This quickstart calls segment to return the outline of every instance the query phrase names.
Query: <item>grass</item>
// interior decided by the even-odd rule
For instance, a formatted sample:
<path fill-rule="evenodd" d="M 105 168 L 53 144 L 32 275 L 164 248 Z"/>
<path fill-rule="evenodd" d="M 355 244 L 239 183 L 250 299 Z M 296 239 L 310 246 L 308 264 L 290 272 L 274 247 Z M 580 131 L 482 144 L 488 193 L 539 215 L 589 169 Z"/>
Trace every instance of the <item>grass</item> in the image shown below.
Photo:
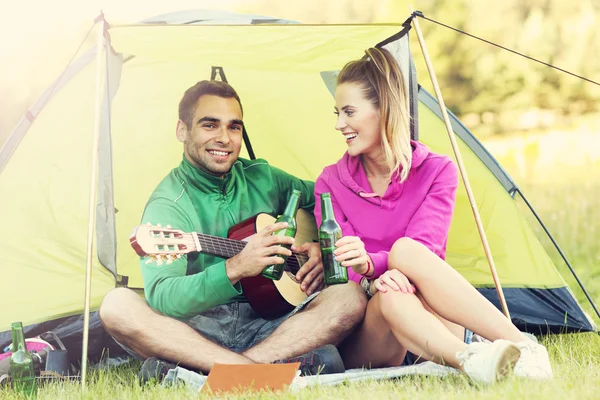
<path fill-rule="evenodd" d="M 412 377 L 391 381 L 370 381 L 331 387 L 308 388 L 297 392 L 277 393 L 242 393 L 225 397 L 232 399 L 250 398 L 271 399 L 402 399 L 476 399 L 563 398 L 591 399 L 600 397 L 600 336 L 594 333 L 557 335 L 541 338 L 549 351 L 556 378 L 549 382 L 539 382 L 513 378 L 490 387 L 480 387 L 472 384 L 463 376 L 443 378 Z M 586 160 L 586 164 L 568 168 L 558 163 L 551 165 L 540 164 L 535 167 L 544 170 L 543 174 L 529 166 L 525 170 L 515 162 L 510 153 L 500 153 L 498 157 L 504 166 L 515 179 L 565 252 L 596 302 L 600 304 L 600 252 L 598 240 L 600 236 L 600 209 L 596 199 L 600 198 L 600 173 L 590 177 L 594 170 L 600 171 L 600 160 Z M 136 379 L 139 362 L 128 367 L 90 372 L 86 399 L 158 399 L 169 398 L 192 399 L 208 396 L 190 392 L 184 388 L 140 387 Z M 74 383 L 52 383 L 39 388 L 38 399 L 73 399 L 81 397 L 80 386 Z M 576 287 L 568 272 L 561 267 L 560 260 L 556 254 L 550 253 L 583 307 L 592 315 L 591 309 L 582 293 Z M 2 388 L 0 394 L 1 399 L 19 399 L 9 388 Z M 539 174 L 552 177 L 541 179 Z"/>
<path fill-rule="evenodd" d="M 553 336 L 543 339 L 549 350 L 556 377 L 552 382 L 539 382 L 516 378 L 512 378 L 490 387 L 481 387 L 474 385 L 464 376 L 442 378 L 412 377 L 391 381 L 369 381 L 332 387 L 307 388 L 297 392 L 277 393 L 260 392 L 256 393 L 247 392 L 223 397 L 230 399 L 252 398 L 261 399 L 349 399 L 363 400 L 367 398 L 374 399 L 475 399 L 514 399 L 525 398 L 529 399 L 568 398 L 588 399 L 597 398 L 600 388 L 600 337 L 596 334 L 587 334 Z M 207 398 L 208 396 L 189 392 L 185 387 L 165 388 L 157 386 L 140 387 L 136 379 L 138 362 L 130 367 L 124 367 L 107 371 L 93 371 L 90 375 L 86 399 L 160 399 L 169 398 L 188 399 Z M 82 397 L 79 386 L 72 383 L 52 383 L 40 388 L 38 394 L 38 399 L 74 399 Z M 0 390 L 0 399 L 19 399 L 8 389 Z"/>

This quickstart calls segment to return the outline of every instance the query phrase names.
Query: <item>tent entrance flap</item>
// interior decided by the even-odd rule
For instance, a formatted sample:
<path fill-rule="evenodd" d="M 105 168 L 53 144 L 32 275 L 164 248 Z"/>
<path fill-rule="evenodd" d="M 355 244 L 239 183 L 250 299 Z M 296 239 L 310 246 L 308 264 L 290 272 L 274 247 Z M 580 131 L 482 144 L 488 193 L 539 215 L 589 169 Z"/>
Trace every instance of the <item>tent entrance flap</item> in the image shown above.
<path fill-rule="evenodd" d="M 399 66 L 405 81 L 405 84 L 408 89 L 407 94 L 407 101 L 409 105 L 411 140 L 419 140 L 418 113 L 418 104 L 419 100 L 418 93 L 419 86 L 417 80 L 416 67 L 410 50 L 408 33 L 410 29 L 410 25 L 400 32 L 377 44 L 375 47 L 382 47 L 389 51 L 395 58 Z M 332 70 L 330 71 L 321 71 L 320 75 L 325 85 L 333 97 L 335 97 L 335 92 L 337 77 L 339 70 Z"/>
<path fill-rule="evenodd" d="M 114 200 L 113 157 L 111 131 L 111 107 L 119 88 L 123 63 L 123 56 L 111 50 L 107 43 L 106 56 L 106 81 L 103 89 L 100 114 L 100 133 L 98 147 L 97 194 L 96 215 L 96 227 L 97 255 L 101 264 L 117 277 L 117 269 L 116 265 L 117 255 L 116 215 L 117 211 Z"/>

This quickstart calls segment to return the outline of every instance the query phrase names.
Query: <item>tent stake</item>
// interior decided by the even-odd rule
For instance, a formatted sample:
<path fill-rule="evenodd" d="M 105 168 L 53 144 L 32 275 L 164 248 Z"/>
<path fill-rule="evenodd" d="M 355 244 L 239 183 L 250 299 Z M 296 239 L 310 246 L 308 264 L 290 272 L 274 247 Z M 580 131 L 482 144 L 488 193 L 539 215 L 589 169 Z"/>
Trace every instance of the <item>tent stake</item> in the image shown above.
<path fill-rule="evenodd" d="M 428 71 L 430 76 L 448 134 L 461 176 L 463 180 L 466 191 L 471 207 L 484 250 L 498 295 L 502 309 L 506 317 L 510 319 L 510 315 L 501 285 L 498 277 L 493 259 L 474 196 L 471 189 L 466 170 L 463 163 L 454 132 L 451 125 L 443 98 L 433 68 L 424 40 L 417 18 L 415 17 L 413 21 L 419 42 Z M 413 14 L 414 15 L 412 7 L 410 7 Z"/>
<path fill-rule="evenodd" d="M 89 327 L 90 301 L 93 257 L 93 242 L 95 230 L 97 176 L 101 110 L 102 104 L 103 61 L 104 47 L 104 39 L 105 23 L 104 16 L 102 13 L 94 20 L 98 24 L 97 31 L 96 64 L 97 68 L 96 79 L 96 95 L 92 145 L 91 164 L 89 199 L 89 207 L 87 241 L 85 293 L 84 308 L 84 317 L 82 347 L 81 370 L 81 383 L 82 395 L 85 395 L 86 387 L 87 359 L 88 349 Z"/>

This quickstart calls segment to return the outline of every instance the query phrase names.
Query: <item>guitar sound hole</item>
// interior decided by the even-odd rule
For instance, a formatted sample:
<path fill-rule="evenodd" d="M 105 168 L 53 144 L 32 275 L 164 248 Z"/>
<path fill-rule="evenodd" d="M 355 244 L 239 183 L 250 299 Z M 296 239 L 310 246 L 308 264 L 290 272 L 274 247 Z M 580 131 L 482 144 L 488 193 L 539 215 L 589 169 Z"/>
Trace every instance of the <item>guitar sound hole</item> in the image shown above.
<path fill-rule="evenodd" d="M 295 274 L 294 274 L 291 272 L 287 270 L 285 272 L 291 280 L 292 280 L 296 283 L 301 283 L 296 279 Z"/>

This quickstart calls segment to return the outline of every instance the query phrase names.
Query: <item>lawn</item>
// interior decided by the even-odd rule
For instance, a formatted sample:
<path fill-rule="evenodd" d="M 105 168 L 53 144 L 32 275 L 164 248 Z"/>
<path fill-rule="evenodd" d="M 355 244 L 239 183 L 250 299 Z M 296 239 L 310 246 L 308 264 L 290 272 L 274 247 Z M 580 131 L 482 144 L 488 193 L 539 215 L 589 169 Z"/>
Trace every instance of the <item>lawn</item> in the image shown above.
<path fill-rule="evenodd" d="M 600 337 L 592 332 L 584 334 L 555 336 L 543 339 L 549 350 L 556 378 L 549 382 L 539 382 L 516 378 L 512 378 L 490 387 L 481 387 L 474 385 L 464 376 L 444 378 L 413 377 L 392 381 L 370 381 L 331 387 L 310 388 L 284 394 L 262 393 L 242 393 L 237 396 L 228 396 L 228 399 L 249 398 L 322 399 L 397 399 L 401 398 L 416 399 L 538 399 L 592 399 L 597 398 L 600 390 Z M 140 387 L 136 379 L 137 365 L 107 371 L 94 371 L 90 375 L 86 399 L 161 399 L 166 398 L 193 399 L 204 396 L 189 392 L 186 388 L 164 388 L 157 386 Z M 72 383 L 56 383 L 39 388 L 38 399 L 76 399 L 81 397 L 80 387 Z M 0 399 L 19 399 L 8 389 L 0 390 Z"/>
<path fill-rule="evenodd" d="M 539 339 L 548 347 L 556 378 L 548 383 L 512 378 L 491 387 L 479 387 L 472 384 L 464 376 L 444 378 L 411 377 L 393 381 L 355 383 L 333 387 L 311 388 L 283 394 L 263 393 L 244 393 L 226 398 L 354 399 L 395 399 L 399 398 L 422 399 L 442 398 L 447 399 L 533 399 L 540 398 L 585 399 L 600 398 L 600 336 L 594 333 L 567 335 L 556 335 Z M 595 301 L 600 304 L 600 253 L 599 249 L 600 229 L 600 171 L 600 161 L 588 158 L 578 165 L 564 165 L 558 155 L 553 159 L 559 161 L 547 163 L 539 160 L 528 166 L 520 164 L 510 152 L 494 151 L 499 148 L 498 143 L 491 143 L 490 148 L 521 187 L 567 255 Z M 139 362 L 130 366 L 106 371 L 91 371 L 86 399 L 121 399 L 198 398 L 198 394 L 191 393 L 185 388 L 140 387 L 136 379 Z M 38 399 L 73 399 L 82 397 L 79 385 L 72 383 L 55 383 L 39 388 Z M 593 314 L 582 293 L 576 287 L 557 257 L 552 255 L 558 267 L 569 282 L 577 298 L 588 313 Z M 17 399 L 10 389 L 0 389 L 0 399 Z"/>

